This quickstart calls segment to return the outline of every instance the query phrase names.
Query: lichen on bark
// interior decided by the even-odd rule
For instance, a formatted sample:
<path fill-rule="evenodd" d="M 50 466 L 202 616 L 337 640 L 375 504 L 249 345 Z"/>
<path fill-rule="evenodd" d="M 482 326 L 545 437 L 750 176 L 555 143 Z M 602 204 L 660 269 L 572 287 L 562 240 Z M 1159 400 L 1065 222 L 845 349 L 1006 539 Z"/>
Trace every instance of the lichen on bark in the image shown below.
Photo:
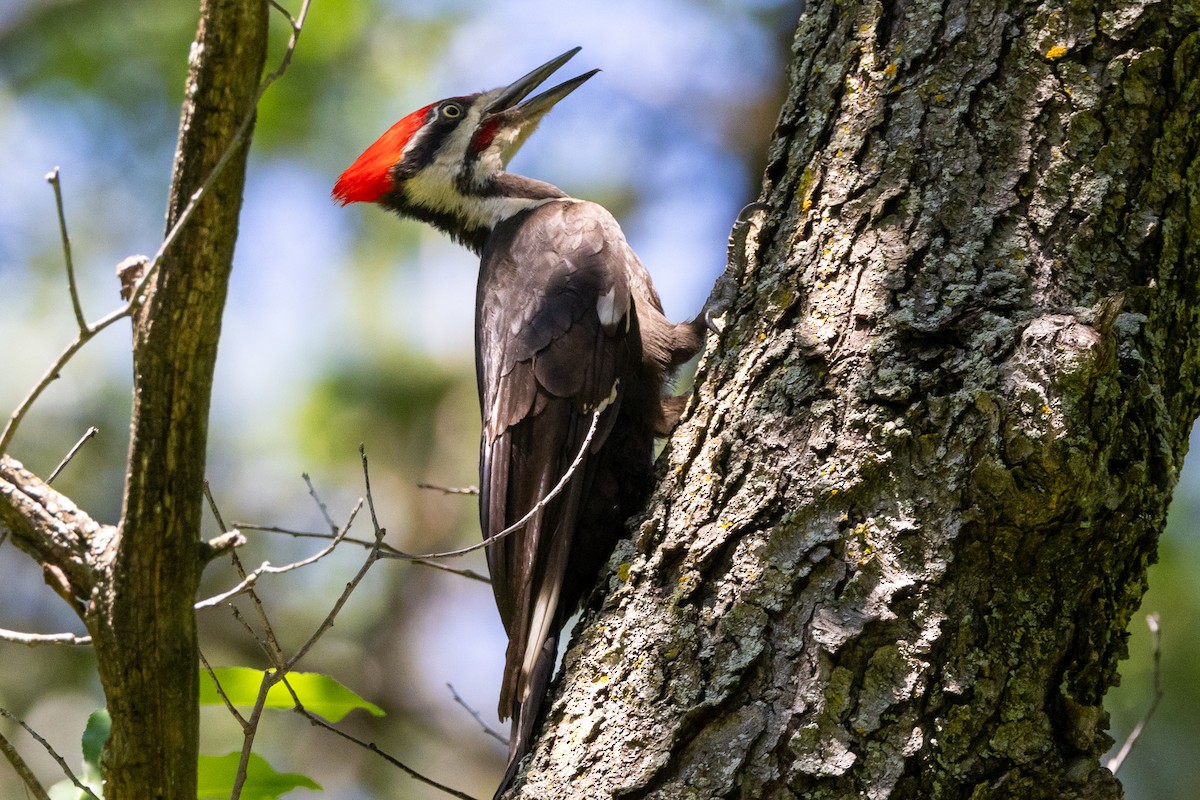
<path fill-rule="evenodd" d="M 774 209 L 760 235 L 728 330 L 705 356 L 693 404 L 661 460 L 662 481 L 648 511 L 611 560 L 611 572 L 573 641 L 542 738 L 513 797 L 1119 798 L 1120 786 L 1098 760 L 1109 745 L 1102 699 L 1124 654 L 1125 628 L 1140 599 L 1198 403 L 1196 290 L 1200 258 L 1200 16 L 1188 3 L 1015 3 L 962 1 L 939 3 L 809 2 L 794 40 L 790 90 L 770 152 L 763 193 Z"/>

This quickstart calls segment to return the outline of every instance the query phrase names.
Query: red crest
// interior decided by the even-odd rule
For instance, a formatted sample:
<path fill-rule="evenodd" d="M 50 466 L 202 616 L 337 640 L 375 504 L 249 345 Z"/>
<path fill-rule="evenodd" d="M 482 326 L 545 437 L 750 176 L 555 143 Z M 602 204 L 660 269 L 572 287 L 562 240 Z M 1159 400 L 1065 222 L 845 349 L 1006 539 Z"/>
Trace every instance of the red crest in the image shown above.
<path fill-rule="evenodd" d="M 424 123 L 432 104 L 411 113 L 389 128 L 378 140 L 368 147 L 338 179 L 332 191 L 332 196 L 343 205 L 354 202 L 375 202 L 394 187 L 390 172 L 400 159 L 404 148 L 412 136 Z"/>

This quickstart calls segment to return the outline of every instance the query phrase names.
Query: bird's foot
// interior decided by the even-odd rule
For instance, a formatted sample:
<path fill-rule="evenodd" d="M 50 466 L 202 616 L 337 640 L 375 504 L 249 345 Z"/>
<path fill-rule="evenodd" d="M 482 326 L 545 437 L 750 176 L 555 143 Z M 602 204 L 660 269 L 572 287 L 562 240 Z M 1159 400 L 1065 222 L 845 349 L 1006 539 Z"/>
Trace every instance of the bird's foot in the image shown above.
<path fill-rule="evenodd" d="M 730 233 L 727 251 L 727 263 L 724 271 L 715 282 L 701 313 L 706 327 L 718 335 L 723 332 L 726 323 L 724 317 L 736 298 L 740 279 L 744 275 L 747 264 L 746 246 L 753 227 L 760 227 L 772 206 L 763 202 L 754 202 L 745 206 L 739 213 Z"/>
<path fill-rule="evenodd" d="M 723 332 L 726 323 L 725 314 L 732 305 L 737 293 L 737 286 L 736 279 L 727 269 L 716 281 L 702 310 L 704 323 L 708 330 L 719 335 Z"/>

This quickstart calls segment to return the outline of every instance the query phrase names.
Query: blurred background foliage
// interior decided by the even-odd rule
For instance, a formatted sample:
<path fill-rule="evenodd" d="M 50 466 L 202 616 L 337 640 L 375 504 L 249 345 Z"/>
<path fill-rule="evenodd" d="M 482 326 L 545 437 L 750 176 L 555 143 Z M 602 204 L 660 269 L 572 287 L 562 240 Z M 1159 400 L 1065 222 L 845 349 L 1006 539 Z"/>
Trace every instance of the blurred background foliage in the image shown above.
<path fill-rule="evenodd" d="M 366 207 L 337 208 L 328 191 L 339 172 L 397 118 L 433 99 L 501 85 L 576 44 L 584 47 L 563 76 L 599 66 L 603 71 L 553 113 L 511 166 L 611 207 L 654 276 L 671 318 L 694 314 L 721 268 L 728 225 L 741 205 L 754 197 L 781 95 L 796 7 L 784 0 L 519 0 L 490 4 L 465 0 L 316 0 L 295 61 L 260 106 L 213 401 L 208 476 L 224 519 L 321 531 L 323 521 L 300 476 L 307 472 L 339 523 L 363 490 L 357 445 L 365 443 L 380 517 L 393 545 L 414 553 L 459 546 L 478 537 L 474 500 L 417 489 L 418 482 L 465 486 L 475 482 L 477 415 L 471 352 L 475 258 L 431 230 Z M 113 266 L 129 254 L 153 252 L 160 237 L 195 4 L 144 0 L 0 0 L 0 340 L 0 408 L 6 416 L 74 333 L 47 171 L 60 165 L 84 308 L 94 319 L 118 303 Z M 492 722 L 505 641 L 486 585 L 409 564 L 385 562 L 372 569 L 331 632 L 300 667 L 330 674 L 389 712 L 379 720 L 358 712 L 341 723 L 433 777 L 480 796 L 491 794 L 504 753 L 452 699 L 447 682 Z M 1144 608 L 1162 612 L 1166 700 L 1122 774 L 1130 798 L 1191 798 L 1200 780 L 1195 754 L 1200 729 L 1198 543 L 1193 526 L 1200 479 L 1186 470 Z M 45 476 L 90 424 L 100 429 L 55 484 L 103 522 L 117 520 L 129 415 L 129 328 L 119 324 L 88 345 L 35 407 L 11 453 Z M 103 704 L 89 650 L 0 645 L 0 704 L 25 718 L 74 764 L 88 713 Z M 257 748 L 278 770 L 308 773 L 337 799 L 440 797 L 364 752 L 280 712 L 266 718 Z M 296 648 L 321 620 L 364 554 L 347 547 L 320 565 L 259 584 L 285 648 Z M 39 567 L 9 544 L 0 547 L 0 627 L 41 632 L 81 629 L 76 619 L 43 584 Z M 1136 620 L 1123 685 L 1110 695 L 1114 737 L 1123 738 L 1149 701 L 1151 663 L 1145 626 Z M 265 666 L 259 647 L 227 610 L 201 615 L 201 649 L 214 665 Z M 252 533 L 244 561 L 282 563 L 315 551 L 312 541 Z M 203 751 L 218 755 L 239 747 L 241 732 L 222 709 L 204 709 Z M 47 785 L 60 779 L 56 766 L 29 738 L 4 726 Z M 235 582 L 230 566 L 210 566 L 204 589 L 215 593 Z M 0 766 L 0 797 L 23 796 L 14 773 Z M 288 30 L 275 19 L 271 64 L 282 51 Z M 485 571 L 476 553 L 461 566 Z"/>

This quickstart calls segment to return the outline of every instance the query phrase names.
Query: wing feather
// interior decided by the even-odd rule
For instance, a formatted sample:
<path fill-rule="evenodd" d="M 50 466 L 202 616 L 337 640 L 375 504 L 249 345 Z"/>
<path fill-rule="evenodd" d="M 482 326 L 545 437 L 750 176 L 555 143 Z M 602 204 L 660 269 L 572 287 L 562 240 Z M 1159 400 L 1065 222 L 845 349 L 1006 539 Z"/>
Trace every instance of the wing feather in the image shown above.
<path fill-rule="evenodd" d="M 533 676 L 547 639 L 556 637 L 573 608 L 564 608 L 563 582 L 574 568 L 570 562 L 581 505 L 594 473 L 592 458 L 608 436 L 617 410 L 613 392 L 630 359 L 629 324 L 613 324 L 632 312 L 625 259 L 632 256 L 615 222 L 602 208 L 577 201 L 557 201 L 500 224 L 483 251 L 477 307 L 478 379 L 483 422 L 481 449 L 481 522 L 485 537 L 492 537 L 528 513 L 562 478 L 584 444 L 596 408 L 603 409 L 602 421 L 582 462 L 567 487 L 518 530 L 487 550 L 497 606 L 510 639 L 500 704 L 501 717 L 512 715 L 525 701 L 531 682 L 544 683 L 549 676 Z"/>

